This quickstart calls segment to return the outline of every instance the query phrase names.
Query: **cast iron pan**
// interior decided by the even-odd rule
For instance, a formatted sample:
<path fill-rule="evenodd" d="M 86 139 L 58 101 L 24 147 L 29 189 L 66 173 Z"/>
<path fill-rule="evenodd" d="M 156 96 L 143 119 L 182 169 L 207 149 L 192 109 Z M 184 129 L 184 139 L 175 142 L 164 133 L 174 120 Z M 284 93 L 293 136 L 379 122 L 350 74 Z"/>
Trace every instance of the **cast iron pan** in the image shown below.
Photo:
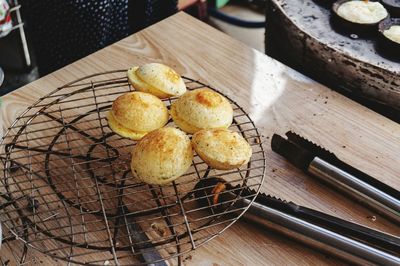
<path fill-rule="evenodd" d="M 382 0 L 382 3 L 388 11 L 392 17 L 400 18 L 400 0 Z"/>
<path fill-rule="evenodd" d="M 388 18 L 379 23 L 378 51 L 387 57 L 389 57 L 394 60 L 400 62 L 400 44 L 388 38 L 384 35 L 384 31 L 388 30 L 391 26 L 396 25 L 400 25 L 400 18 Z"/>
<path fill-rule="evenodd" d="M 364 37 L 368 37 L 376 35 L 376 34 L 378 27 L 379 22 L 373 23 L 369 23 L 363 24 L 351 22 L 345 19 L 338 15 L 338 10 L 341 5 L 346 2 L 353 1 L 351 0 L 339 0 L 332 4 L 332 23 L 336 30 L 337 30 L 342 33 L 353 34 L 357 34 Z M 380 1 L 376 1 L 370 0 L 372 2 L 378 2 Z M 385 18 L 385 19 L 389 18 L 389 15 Z"/>

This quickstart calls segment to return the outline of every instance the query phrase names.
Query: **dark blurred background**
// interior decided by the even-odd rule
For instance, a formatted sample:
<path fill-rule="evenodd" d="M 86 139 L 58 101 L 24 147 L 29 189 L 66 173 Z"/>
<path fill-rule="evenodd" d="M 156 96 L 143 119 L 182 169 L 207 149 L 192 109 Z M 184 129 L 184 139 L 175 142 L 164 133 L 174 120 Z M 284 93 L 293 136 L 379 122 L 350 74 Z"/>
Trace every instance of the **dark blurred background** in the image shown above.
<path fill-rule="evenodd" d="M 4 0 L 9 2 L 14 29 L 4 37 L 0 37 L 0 66 L 5 73 L 5 79 L 3 84 L 0 88 L 0 96 L 5 94 L 102 48 L 182 10 L 200 19 L 259 50 L 264 52 L 264 25 L 253 27 L 245 23 L 255 20 L 264 23 L 264 0 L 136 0 Z M 238 27 L 235 23 L 238 18 L 244 19 L 245 24 Z M 218 17 L 219 13 L 226 15 L 222 18 Z M 231 15 L 236 21 L 231 21 Z"/>
<path fill-rule="evenodd" d="M 13 24 L 13 30 L 4 37 L 0 37 L 0 66 L 5 73 L 4 83 L 0 88 L 0 96 L 5 94 L 102 48 L 182 10 L 200 19 L 259 50 L 264 52 L 264 26 L 234 25 L 237 21 L 246 23 L 253 20 L 264 23 L 264 0 L 210 0 L 101 0 L 6 0 L 10 5 Z M 224 18 L 218 17 L 219 13 L 224 14 Z M 231 21 L 231 16 L 236 20 Z"/>

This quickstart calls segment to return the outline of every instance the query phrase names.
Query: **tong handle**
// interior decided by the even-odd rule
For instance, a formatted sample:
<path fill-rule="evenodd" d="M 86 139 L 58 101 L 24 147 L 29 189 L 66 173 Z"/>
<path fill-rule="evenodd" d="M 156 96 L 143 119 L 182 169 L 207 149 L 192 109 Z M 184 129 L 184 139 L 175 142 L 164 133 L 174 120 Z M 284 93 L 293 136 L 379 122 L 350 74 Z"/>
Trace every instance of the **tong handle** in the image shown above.
<path fill-rule="evenodd" d="M 283 156 L 290 162 L 297 167 L 337 189 L 356 199 L 362 204 L 374 209 L 389 218 L 396 224 L 400 224 L 400 191 L 355 168 L 339 159 L 335 154 L 292 132 L 287 132 L 288 140 L 276 134 L 272 137 L 271 144 L 272 150 Z"/>
<path fill-rule="evenodd" d="M 400 254 L 400 238 L 388 234 L 351 222 L 339 218 L 313 209 L 298 205 L 292 202 L 287 202 L 277 198 L 272 197 L 261 192 L 254 201 L 267 207 L 274 208 L 295 217 L 322 227 L 340 234 L 384 250 Z"/>
<path fill-rule="evenodd" d="M 352 197 L 357 199 L 362 203 L 372 208 L 389 218 L 395 223 L 400 224 L 400 193 L 394 189 L 388 186 L 352 167 L 344 163 L 339 165 L 331 163 L 317 157 L 315 157 L 310 164 L 308 168 L 308 172 L 313 175 L 343 191 L 348 193 Z"/>
<path fill-rule="evenodd" d="M 328 253 L 343 259 L 359 265 L 400 265 L 400 257 L 398 251 L 393 254 L 393 252 L 388 252 L 377 247 L 368 242 L 352 238 L 337 231 L 333 230 L 331 226 L 324 227 L 319 223 L 309 217 L 306 219 L 302 218 L 300 214 L 295 215 L 287 210 L 294 207 L 289 207 L 290 203 L 283 203 L 285 206 L 281 211 L 275 204 L 269 205 L 264 202 L 260 203 L 257 199 L 244 215 L 245 218 L 290 237 Z M 386 240 L 386 235 L 376 231 L 372 234 L 367 230 L 375 231 L 368 228 L 364 228 L 365 232 L 359 230 L 359 228 L 351 228 L 344 224 L 339 224 L 339 228 L 348 230 L 363 235 L 363 240 L 369 236 L 373 236 L 378 242 L 385 241 L 380 238 L 384 237 Z M 243 205 L 250 204 L 249 199 L 243 199 Z M 318 213 L 317 217 L 332 218 L 328 216 L 320 216 Z M 399 243 L 395 243 L 390 249 L 394 248 Z M 388 241 L 387 245 L 392 245 Z M 312 214 L 307 215 L 312 217 Z"/>
<path fill-rule="evenodd" d="M 296 205 L 298 209 L 296 216 L 303 219 L 314 223 L 319 225 L 323 227 L 354 239 L 360 240 L 361 242 L 369 244 L 381 249 L 390 251 L 394 253 L 400 253 L 400 238 L 395 237 L 391 235 L 363 226 L 341 219 L 337 217 L 320 212 L 309 208 Z"/>

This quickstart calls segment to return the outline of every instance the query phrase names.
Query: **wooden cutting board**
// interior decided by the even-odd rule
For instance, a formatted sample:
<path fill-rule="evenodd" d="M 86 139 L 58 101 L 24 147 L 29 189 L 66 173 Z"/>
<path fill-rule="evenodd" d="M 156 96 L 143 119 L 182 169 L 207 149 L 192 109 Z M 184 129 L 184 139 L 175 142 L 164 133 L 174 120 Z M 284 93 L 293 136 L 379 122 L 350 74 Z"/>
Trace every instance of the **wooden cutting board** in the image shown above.
<path fill-rule="evenodd" d="M 4 128 L 8 127 L 21 112 L 31 104 L 54 89 L 78 78 L 95 73 L 109 70 L 126 69 L 133 65 L 139 65 L 150 62 L 162 62 L 176 69 L 181 74 L 205 82 L 227 94 L 246 110 L 261 131 L 263 144 L 266 151 L 267 163 L 267 173 L 262 191 L 342 218 L 396 235 L 400 235 L 400 229 L 372 211 L 363 207 L 299 171 L 270 149 L 270 140 L 273 133 L 283 134 L 289 130 L 293 130 L 335 152 L 340 158 L 393 187 L 400 190 L 400 125 L 356 103 L 259 52 L 198 21 L 183 13 L 179 13 L 163 21 L 17 90 L 3 97 L 3 105 L 1 109 L 1 123 Z M 341 263 L 330 257 L 261 228 L 240 220 L 221 235 L 192 253 L 183 256 L 184 264 L 197 265 L 337 265 Z M 55 262 L 35 251 L 30 250 L 28 261 L 32 265 L 32 259 L 43 265 L 67 265 L 60 261 Z M 0 253 L 2 257 L 10 257 L 9 249 L 2 249 Z M 177 264 L 177 260 L 170 260 L 170 264 Z"/>

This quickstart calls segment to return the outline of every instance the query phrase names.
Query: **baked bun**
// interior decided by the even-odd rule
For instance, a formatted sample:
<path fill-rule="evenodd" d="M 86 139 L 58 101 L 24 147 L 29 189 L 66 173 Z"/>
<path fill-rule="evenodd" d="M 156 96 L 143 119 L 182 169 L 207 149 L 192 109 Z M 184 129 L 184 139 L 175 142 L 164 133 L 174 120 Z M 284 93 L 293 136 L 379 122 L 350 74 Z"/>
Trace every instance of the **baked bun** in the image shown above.
<path fill-rule="evenodd" d="M 337 15 L 346 20 L 354 23 L 363 24 L 371 24 L 378 23 L 387 17 L 388 13 L 384 6 L 380 2 L 370 1 L 357 0 L 353 1 L 345 1 L 344 3 L 340 4 L 337 10 Z"/>
<path fill-rule="evenodd" d="M 192 143 L 193 147 L 199 156 L 210 166 L 216 169 L 227 170 L 237 168 L 249 162 L 252 154 L 252 149 L 248 142 L 236 132 L 225 129 L 210 129 L 208 130 L 202 130 L 195 133 L 192 138 Z"/>
<path fill-rule="evenodd" d="M 156 63 L 151 63 L 138 67 L 134 67 L 130 68 L 127 72 L 127 76 L 129 81 L 133 86 L 136 90 L 144 92 L 150 93 L 162 99 L 167 98 L 173 96 L 180 96 L 186 92 L 186 86 L 183 80 L 179 74 L 169 67 L 162 64 Z"/>
<path fill-rule="evenodd" d="M 193 153 L 191 143 L 189 138 L 185 133 L 178 129 L 169 127 L 165 127 L 151 132 L 144 137 L 133 149 L 132 153 L 131 168 L 133 176 L 146 183 L 151 184 L 163 185 L 171 182 L 185 173 L 191 165 L 193 157 Z"/>
<path fill-rule="evenodd" d="M 122 136 L 136 140 L 140 139 L 149 132 L 162 127 L 168 122 L 169 116 L 167 108 L 160 99 L 150 94 L 141 92 L 131 92 L 120 96 L 112 103 L 112 108 L 107 115 L 108 124 L 113 131 Z"/>
<path fill-rule="evenodd" d="M 186 92 L 186 93 L 171 105 L 171 115 L 176 125 L 187 133 L 194 133 L 202 129 L 219 128 L 227 128 L 231 125 L 233 118 L 233 109 L 227 99 L 218 93 L 210 89 L 205 88 L 203 89 L 198 89 Z"/>

